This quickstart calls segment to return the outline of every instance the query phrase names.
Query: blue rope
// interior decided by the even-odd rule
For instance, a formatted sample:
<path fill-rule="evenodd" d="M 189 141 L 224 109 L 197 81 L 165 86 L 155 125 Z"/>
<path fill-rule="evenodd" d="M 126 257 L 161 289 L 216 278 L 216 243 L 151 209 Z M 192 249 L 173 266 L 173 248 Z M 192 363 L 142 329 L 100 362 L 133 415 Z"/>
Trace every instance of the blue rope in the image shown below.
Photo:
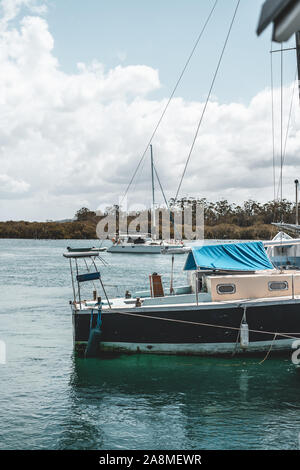
<path fill-rule="evenodd" d="M 101 329 L 102 321 L 102 303 L 98 304 L 98 309 L 97 318 L 96 329 Z M 92 308 L 91 310 L 90 327 L 90 331 L 93 327 L 94 315 L 94 308 Z"/>
<path fill-rule="evenodd" d="M 102 304 L 101 301 L 98 305 L 98 309 L 97 322 L 96 328 L 99 329 L 101 328 L 102 322 Z"/>
<path fill-rule="evenodd" d="M 91 310 L 90 326 L 90 331 L 92 329 L 93 325 L 93 307 Z"/>

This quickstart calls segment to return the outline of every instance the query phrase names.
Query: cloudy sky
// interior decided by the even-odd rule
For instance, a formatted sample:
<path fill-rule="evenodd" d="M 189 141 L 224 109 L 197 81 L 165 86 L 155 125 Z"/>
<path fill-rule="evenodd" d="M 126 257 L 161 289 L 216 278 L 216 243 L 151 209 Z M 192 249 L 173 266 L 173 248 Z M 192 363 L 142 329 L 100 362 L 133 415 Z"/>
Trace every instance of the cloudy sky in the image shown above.
<path fill-rule="evenodd" d="M 188 56 L 215 0 L 70 0 L 0 0 L 0 220 L 41 220 L 70 218 L 82 205 L 96 210 L 115 203 L 122 197 Z M 226 198 L 235 203 L 251 198 L 264 202 L 273 198 L 273 185 L 270 74 L 270 29 L 259 39 L 255 33 L 262 0 L 242 0 L 233 29 L 182 187 L 180 196 L 206 197 L 211 200 Z M 236 0 L 219 0 L 214 14 L 153 141 L 154 157 L 160 178 L 168 197 L 175 195 L 216 66 L 236 4 Z M 295 177 L 300 177 L 300 120 L 298 92 L 293 89 L 296 67 L 295 55 L 293 50 L 284 54 L 283 127 L 285 136 L 293 90 L 294 97 L 285 157 L 283 196 L 293 199 Z M 150 159 L 148 153 L 129 192 L 129 204 L 151 203 Z M 274 54 L 275 107 L 276 181 L 279 175 L 280 129 L 280 54 Z M 285 46 L 293 47 L 293 40 Z M 158 192 L 158 202 L 163 200 Z"/>

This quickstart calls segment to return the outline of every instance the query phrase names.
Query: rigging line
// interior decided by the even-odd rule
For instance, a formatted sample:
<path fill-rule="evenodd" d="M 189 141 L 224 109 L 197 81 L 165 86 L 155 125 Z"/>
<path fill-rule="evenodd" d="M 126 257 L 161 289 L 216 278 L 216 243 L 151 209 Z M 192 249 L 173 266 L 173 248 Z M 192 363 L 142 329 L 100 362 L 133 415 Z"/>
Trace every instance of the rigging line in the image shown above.
<path fill-rule="evenodd" d="M 155 165 L 153 164 L 154 169 L 155 173 L 156 176 L 162 193 L 164 200 L 165 203 L 168 209 L 169 210 L 170 210 L 169 208 L 169 204 L 166 198 L 161 182 Z"/>
<path fill-rule="evenodd" d="M 170 208 L 170 207 L 165 195 L 158 173 L 154 164 L 153 163 L 154 170 L 162 193 L 163 197 L 171 218 L 172 224 L 173 222 L 174 231 L 176 231 L 178 236 L 181 241 L 182 238 L 182 234 L 181 236 L 174 221 L 174 216 L 171 211 Z"/>
<path fill-rule="evenodd" d="M 281 161 L 280 168 L 280 204 L 281 218 L 281 222 L 283 222 L 283 206 L 282 208 L 283 200 L 283 43 L 281 43 L 281 102 L 280 115 L 281 131 L 280 136 L 281 146 L 280 157 Z"/>
<path fill-rule="evenodd" d="M 191 52 L 187 60 L 177 81 L 174 88 L 162 113 L 155 127 L 153 132 L 143 153 L 141 157 L 137 167 L 127 187 L 123 197 L 121 201 L 121 205 L 126 196 L 135 177 L 151 143 L 164 117 L 169 106 L 180 83 L 189 64 L 200 41 L 213 14 L 219 0 L 215 0 L 215 2 L 201 31 Z"/>
<path fill-rule="evenodd" d="M 273 49 L 273 43 L 271 40 L 271 52 L 270 56 L 271 60 L 271 91 L 272 111 L 272 137 L 273 157 L 273 180 L 274 198 L 274 202 L 275 204 L 276 196 L 276 175 L 275 154 L 275 138 L 274 117 L 274 91 L 273 70 L 273 53 L 272 55 Z"/>
<path fill-rule="evenodd" d="M 292 112 L 294 100 L 295 91 L 297 80 L 297 68 L 296 70 L 294 82 L 294 83 L 291 100 L 288 120 L 287 129 L 285 137 L 285 141 L 283 153 L 283 166 L 285 161 L 286 155 L 287 142 L 289 133 L 290 124 Z M 278 199 L 280 184 L 280 180 L 278 183 L 277 193 L 277 197 Z"/>
<path fill-rule="evenodd" d="M 292 48 L 286 48 L 282 49 L 283 52 L 284 50 L 284 52 L 287 51 L 295 50 L 298 48 L 294 47 L 290 47 Z M 274 53 L 281 52 L 281 50 L 281 49 L 277 49 L 279 50 L 273 50 L 269 51 L 273 54 Z"/>
<path fill-rule="evenodd" d="M 237 13 L 241 0 L 238 0 L 234 13 L 223 47 L 213 78 L 209 92 L 202 112 L 200 120 L 198 124 L 194 138 L 188 156 L 182 176 L 176 193 L 175 200 L 176 201 L 178 197 L 187 168 L 194 148 L 199 132 L 209 101 L 220 67 L 225 51 L 232 29 Z"/>
<path fill-rule="evenodd" d="M 135 191 L 137 188 L 138 183 L 142 183 L 141 182 L 139 179 L 135 179 L 135 180 L 134 184 L 132 181 L 132 193 L 135 193 Z M 144 173 L 143 172 L 143 171 L 145 164 L 146 160 L 143 160 L 142 165 L 141 163 L 140 171 L 141 169 L 140 174 Z M 126 196 L 125 195 L 122 201 L 123 202 Z"/>

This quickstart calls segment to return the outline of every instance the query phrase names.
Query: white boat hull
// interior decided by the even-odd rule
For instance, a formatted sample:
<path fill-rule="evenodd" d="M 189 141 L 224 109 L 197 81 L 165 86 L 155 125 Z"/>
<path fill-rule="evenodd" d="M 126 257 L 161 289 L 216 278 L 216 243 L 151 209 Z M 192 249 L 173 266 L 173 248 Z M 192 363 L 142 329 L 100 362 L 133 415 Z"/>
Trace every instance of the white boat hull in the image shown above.
<path fill-rule="evenodd" d="M 168 250 L 169 246 L 163 245 L 152 245 L 140 244 L 142 245 L 134 244 L 122 244 L 116 245 L 116 244 L 107 249 L 107 252 L 114 253 L 120 253 L 143 254 L 160 254 L 164 251 Z M 177 249 L 176 253 L 181 254 L 179 253 L 184 253 L 187 251 L 181 250 L 182 246 L 178 245 L 171 245 L 169 249 Z"/>

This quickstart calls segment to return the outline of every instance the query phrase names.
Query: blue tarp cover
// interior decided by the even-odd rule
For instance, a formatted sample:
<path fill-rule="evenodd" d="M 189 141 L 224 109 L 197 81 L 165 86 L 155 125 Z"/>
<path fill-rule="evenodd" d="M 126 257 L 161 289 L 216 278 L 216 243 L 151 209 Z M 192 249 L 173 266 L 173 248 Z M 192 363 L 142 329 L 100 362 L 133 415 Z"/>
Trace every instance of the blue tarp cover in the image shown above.
<path fill-rule="evenodd" d="M 211 269 L 231 271 L 246 271 L 269 270 L 274 269 L 274 268 L 267 255 L 264 246 L 262 242 L 251 242 L 247 243 L 243 243 L 212 245 L 208 245 L 200 247 L 196 247 L 192 249 L 187 258 L 184 269 L 184 271 L 202 269 Z"/>

